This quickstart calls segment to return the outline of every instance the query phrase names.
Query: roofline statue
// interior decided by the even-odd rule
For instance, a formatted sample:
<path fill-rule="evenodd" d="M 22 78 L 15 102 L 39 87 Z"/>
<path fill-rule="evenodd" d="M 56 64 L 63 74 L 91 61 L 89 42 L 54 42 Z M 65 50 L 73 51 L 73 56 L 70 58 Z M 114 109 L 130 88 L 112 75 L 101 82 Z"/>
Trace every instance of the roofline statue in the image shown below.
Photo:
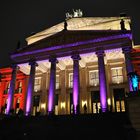
<path fill-rule="evenodd" d="M 76 17 L 82 17 L 83 15 L 83 13 L 81 9 L 75 9 L 77 10 L 72 9 L 73 13 L 74 14 L 71 14 L 67 12 L 66 15 L 66 19 L 68 19 Z"/>

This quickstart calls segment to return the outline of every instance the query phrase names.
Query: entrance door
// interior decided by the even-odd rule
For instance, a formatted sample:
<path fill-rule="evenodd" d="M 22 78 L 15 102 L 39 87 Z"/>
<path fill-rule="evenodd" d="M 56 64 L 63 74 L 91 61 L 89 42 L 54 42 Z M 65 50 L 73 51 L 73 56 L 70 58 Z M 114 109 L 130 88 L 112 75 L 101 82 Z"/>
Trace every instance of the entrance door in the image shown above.
<path fill-rule="evenodd" d="M 91 91 L 91 101 L 92 113 L 99 113 L 100 111 L 100 95 L 99 91 Z"/>
<path fill-rule="evenodd" d="M 119 88 L 117 89 L 113 89 L 114 97 L 115 111 L 116 112 L 124 112 L 125 110 L 125 92 L 124 88 Z"/>
<path fill-rule="evenodd" d="M 59 98 L 58 94 L 55 94 L 55 115 L 58 115 L 58 96 Z"/>
<path fill-rule="evenodd" d="M 70 93 L 70 114 L 73 114 L 73 106 L 74 108 L 73 103 L 73 95 L 74 94 Z"/>
<path fill-rule="evenodd" d="M 39 105 L 40 99 L 40 95 L 35 95 L 33 98 L 33 115 L 37 115 L 37 112 L 38 114 L 40 110 Z"/>

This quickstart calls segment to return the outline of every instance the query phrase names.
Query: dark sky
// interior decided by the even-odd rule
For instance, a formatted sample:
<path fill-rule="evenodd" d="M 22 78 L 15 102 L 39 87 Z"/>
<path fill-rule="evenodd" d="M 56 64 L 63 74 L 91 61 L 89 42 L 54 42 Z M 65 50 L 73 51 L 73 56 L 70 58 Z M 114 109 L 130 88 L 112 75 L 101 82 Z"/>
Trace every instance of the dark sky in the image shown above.
<path fill-rule="evenodd" d="M 29 36 L 33 32 L 38 32 L 51 26 L 63 21 L 65 18 L 65 13 L 68 12 L 72 13 L 72 9 L 81 9 L 83 12 L 84 17 L 111 16 L 119 16 L 120 13 L 124 12 L 129 16 L 131 17 L 132 21 L 132 28 L 133 36 L 135 43 L 136 44 L 140 44 L 140 14 L 139 16 L 140 10 L 138 0 L 1 0 L 0 5 L 0 46 L 1 44 L 0 51 L 0 67 L 10 65 L 11 61 L 10 60 L 9 53 L 13 52 L 16 48 L 18 40 L 21 40 L 21 42 L 24 42 L 24 39 Z"/>

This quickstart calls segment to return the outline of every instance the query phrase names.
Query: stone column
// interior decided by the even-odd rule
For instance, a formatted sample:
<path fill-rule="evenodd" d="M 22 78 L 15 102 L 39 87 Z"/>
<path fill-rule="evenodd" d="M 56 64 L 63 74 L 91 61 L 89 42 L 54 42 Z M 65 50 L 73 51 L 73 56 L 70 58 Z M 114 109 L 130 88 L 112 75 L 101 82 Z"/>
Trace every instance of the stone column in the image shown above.
<path fill-rule="evenodd" d="M 99 76 L 100 91 L 100 100 L 102 112 L 106 112 L 107 110 L 107 92 L 106 77 L 105 71 L 104 58 L 104 51 L 99 51 L 97 52 L 96 53 L 98 58 L 98 62 Z"/>
<path fill-rule="evenodd" d="M 10 87 L 8 95 L 8 99 L 6 111 L 6 114 L 9 114 L 11 108 L 12 110 L 13 106 L 13 98 L 15 90 L 16 79 L 16 75 L 18 70 L 18 68 L 16 64 L 13 64 L 12 67 L 13 71 L 12 69 L 12 74 L 10 83 Z"/>
<path fill-rule="evenodd" d="M 122 49 L 124 54 L 126 67 L 127 74 L 134 71 L 133 69 L 133 65 L 131 61 L 131 55 L 130 57 L 131 49 L 130 47 L 126 47 L 128 48 L 124 48 Z M 129 90 L 132 91 L 132 85 L 130 80 L 128 77 L 129 86 Z"/>
<path fill-rule="evenodd" d="M 72 56 L 73 62 L 73 102 L 74 110 L 74 114 L 78 114 L 80 110 L 80 107 L 79 102 L 80 104 L 79 99 L 80 85 L 79 74 L 79 60 L 81 59 L 79 55 L 77 54 Z"/>
<path fill-rule="evenodd" d="M 32 62 L 29 62 L 30 67 L 31 66 L 30 70 L 30 74 L 28 84 L 27 94 L 26 103 L 26 114 L 27 116 L 31 114 L 32 110 L 32 101 L 34 89 L 35 74 L 35 72 L 37 64 L 35 61 L 30 61 Z"/>
<path fill-rule="evenodd" d="M 54 114 L 55 108 L 55 95 L 56 81 L 56 63 L 58 62 L 56 58 L 51 58 L 49 61 L 51 62 L 50 77 L 49 91 L 48 100 L 48 114 Z"/>

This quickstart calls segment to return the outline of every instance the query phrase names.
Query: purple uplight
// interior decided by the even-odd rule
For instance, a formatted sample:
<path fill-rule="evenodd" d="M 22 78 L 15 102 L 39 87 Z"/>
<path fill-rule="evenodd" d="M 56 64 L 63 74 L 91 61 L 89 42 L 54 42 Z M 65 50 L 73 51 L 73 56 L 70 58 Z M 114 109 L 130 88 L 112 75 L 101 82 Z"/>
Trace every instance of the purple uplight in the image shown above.
<path fill-rule="evenodd" d="M 13 65 L 12 67 L 13 67 L 12 75 L 10 83 L 10 87 L 8 95 L 8 99 L 6 111 L 6 114 L 9 114 L 11 108 L 12 110 L 13 106 L 13 97 L 15 89 L 16 75 L 18 69 L 17 65 Z"/>
<path fill-rule="evenodd" d="M 105 79 L 106 81 L 104 74 L 102 74 L 98 77 L 100 77 L 100 98 L 102 110 L 102 112 L 106 112 L 107 106 L 107 100 L 106 93 L 107 95 L 106 88 L 106 83 Z"/>
<path fill-rule="evenodd" d="M 73 93 L 73 100 L 75 115 L 77 111 L 77 108 L 76 108 L 78 104 L 78 98 L 79 94 L 78 96 L 79 92 L 79 83 L 78 74 L 75 72 L 73 76 L 74 80 L 73 78 L 73 90 L 74 88 Z"/>
<path fill-rule="evenodd" d="M 31 91 L 31 87 L 32 86 L 28 87 L 28 91 L 26 103 L 26 115 L 28 116 L 30 112 L 31 108 L 31 101 L 32 95 L 31 97 L 32 93 L 31 95 L 32 89 Z"/>
<path fill-rule="evenodd" d="M 52 112 L 53 108 L 53 94 L 52 85 L 50 85 L 49 93 L 48 102 L 48 112 Z"/>
<path fill-rule="evenodd" d="M 48 113 L 53 113 L 54 109 L 54 101 L 55 91 L 56 77 L 56 67 L 57 59 L 55 58 L 53 58 L 49 60 L 51 62 L 50 77 L 49 93 L 48 102 Z"/>
<path fill-rule="evenodd" d="M 104 59 L 104 55 L 103 57 L 104 53 L 103 51 L 99 51 L 101 52 L 97 52 L 98 59 L 99 73 L 100 88 L 100 99 L 102 112 L 106 112 L 107 110 L 107 92 L 106 79 L 105 72 Z"/>
<path fill-rule="evenodd" d="M 14 54 L 11 55 L 11 58 L 14 58 L 19 56 L 30 55 L 43 52 L 48 51 L 50 51 L 60 49 L 74 47 L 78 47 L 76 46 L 89 44 L 105 41 L 112 40 L 116 39 L 127 38 L 131 39 L 131 35 L 132 37 L 131 33 L 126 33 L 124 34 L 115 35 L 113 36 L 112 34 L 112 36 L 97 38 L 98 39 L 93 39 L 84 41 L 74 42 L 76 43 L 71 43 L 63 45 L 53 46 L 37 50 L 34 50 L 30 52 L 26 52 Z"/>
<path fill-rule="evenodd" d="M 37 64 L 34 60 L 33 62 L 30 62 L 29 65 L 31 65 L 30 71 L 30 75 L 28 85 L 27 95 L 26 104 L 26 113 L 27 117 L 31 112 L 32 102 L 32 97 L 34 89 L 34 83 L 35 75 L 35 71 Z"/>
<path fill-rule="evenodd" d="M 12 103 L 12 92 L 10 88 L 9 93 L 7 103 L 6 114 L 10 114 L 9 113 Z"/>
<path fill-rule="evenodd" d="M 53 67 L 53 64 L 51 64 L 51 71 L 50 80 L 49 91 L 48 104 L 48 112 L 52 112 L 53 111 L 54 97 L 55 88 L 55 84 L 54 81 L 55 83 L 54 79 L 55 75 L 54 70 L 52 67 Z"/>
<path fill-rule="evenodd" d="M 74 63 L 73 68 L 73 100 L 74 110 L 74 114 L 77 114 L 78 112 L 77 108 L 78 109 L 79 109 L 79 105 L 78 107 L 79 103 L 79 60 L 81 59 L 79 55 L 73 55 L 72 58 Z"/>

